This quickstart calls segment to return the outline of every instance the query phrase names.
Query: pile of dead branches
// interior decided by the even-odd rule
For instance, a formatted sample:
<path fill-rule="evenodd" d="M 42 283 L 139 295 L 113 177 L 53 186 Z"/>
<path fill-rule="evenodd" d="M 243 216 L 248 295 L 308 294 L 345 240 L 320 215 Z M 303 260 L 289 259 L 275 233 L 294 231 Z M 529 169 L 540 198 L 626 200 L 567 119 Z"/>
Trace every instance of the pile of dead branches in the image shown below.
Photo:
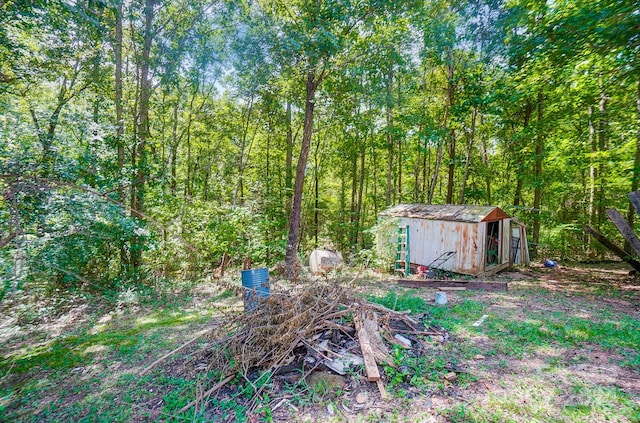
<path fill-rule="evenodd" d="M 425 330 L 422 324 L 403 313 L 393 311 L 355 296 L 348 288 L 336 283 L 304 285 L 286 294 L 274 292 L 255 309 L 229 318 L 207 335 L 210 341 L 203 357 L 208 363 L 208 371 L 214 371 L 222 376 L 213 387 L 200 393 L 196 399 L 184 409 L 196 404 L 201 404 L 214 392 L 236 377 L 243 377 L 250 384 L 250 372 L 257 370 L 265 374 L 274 375 L 298 366 L 305 376 L 322 365 L 342 375 L 341 369 L 356 364 L 364 364 L 368 381 L 377 382 L 381 395 L 385 395 L 376 364 L 394 365 L 388 350 L 390 343 L 409 348 L 397 339 L 399 333 L 415 335 L 435 335 L 439 333 Z M 259 397 L 263 389 L 255 389 L 255 396 Z M 305 365 L 299 366 L 303 360 Z"/>

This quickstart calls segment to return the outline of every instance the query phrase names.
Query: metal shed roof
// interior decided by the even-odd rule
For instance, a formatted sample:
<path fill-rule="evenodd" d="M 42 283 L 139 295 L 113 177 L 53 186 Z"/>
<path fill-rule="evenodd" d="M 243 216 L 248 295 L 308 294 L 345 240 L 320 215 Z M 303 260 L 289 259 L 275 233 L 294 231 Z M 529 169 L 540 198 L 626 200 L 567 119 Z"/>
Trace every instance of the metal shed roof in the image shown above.
<path fill-rule="evenodd" d="M 399 204 L 380 213 L 381 216 L 388 216 L 450 221 L 471 222 L 477 222 L 493 220 L 499 220 L 510 217 L 498 207 L 494 206 L 460 205 L 441 205 L 419 204 Z"/>

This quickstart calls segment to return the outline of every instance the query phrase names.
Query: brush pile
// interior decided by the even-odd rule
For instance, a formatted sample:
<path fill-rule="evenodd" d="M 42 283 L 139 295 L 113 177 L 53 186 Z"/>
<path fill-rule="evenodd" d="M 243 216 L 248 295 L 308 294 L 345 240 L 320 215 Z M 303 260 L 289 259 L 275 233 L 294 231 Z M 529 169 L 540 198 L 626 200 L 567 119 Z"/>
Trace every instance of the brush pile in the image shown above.
<path fill-rule="evenodd" d="M 384 398 L 385 394 L 377 364 L 394 365 L 389 353 L 389 346 L 394 344 L 404 348 L 421 349 L 419 340 L 415 335 L 441 335 L 438 331 L 431 329 L 427 331 L 423 324 L 404 313 L 397 312 L 355 296 L 351 290 L 337 283 L 326 283 L 296 287 L 286 294 L 274 292 L 255 309 L 229 318 L 207 335 L 210 341 L 202 357 L 208 365 L 208 370 L 221 374 L 220 380 L 211 388 L 200 394 L 185 410 L 196 404 L 202 404 L 213 393 L 235 378 L 240 377 L 254 387 L 254 400 L 248 411 L 254 409 L 268 383 L 262 383 L 259 388 L 250 381 L 255 378 L 256 371 L 270 379 L 275 376 L 293 372 L 304 378 L 317 369 L 329 369 L 342 376 L 351 368 L 363 365 L 368 382 L 377 382 L 380 395 Z"/>

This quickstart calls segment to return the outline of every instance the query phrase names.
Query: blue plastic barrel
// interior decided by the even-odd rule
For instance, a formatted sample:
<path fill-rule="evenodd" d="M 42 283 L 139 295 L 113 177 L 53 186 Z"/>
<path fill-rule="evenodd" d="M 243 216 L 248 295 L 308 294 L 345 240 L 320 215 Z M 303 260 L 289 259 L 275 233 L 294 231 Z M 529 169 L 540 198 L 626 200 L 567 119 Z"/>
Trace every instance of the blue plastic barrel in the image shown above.
<path fill-rule="evenodd" d="M 270 293 L 269 280 L 269 272 L 267 267 L 262 268 L 243 270 L 241 273 L 243 292 L 243 296 L 245 311 L 250 311 L 259 305 L 259 304 L 263 299 L 268 297 Z"/>

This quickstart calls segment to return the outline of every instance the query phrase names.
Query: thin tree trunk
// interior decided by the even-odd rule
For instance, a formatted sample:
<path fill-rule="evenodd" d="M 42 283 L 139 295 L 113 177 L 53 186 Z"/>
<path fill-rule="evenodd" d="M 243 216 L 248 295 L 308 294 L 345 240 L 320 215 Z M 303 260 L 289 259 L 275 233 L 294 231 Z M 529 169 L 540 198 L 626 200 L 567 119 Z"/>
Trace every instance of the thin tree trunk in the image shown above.
<path fill-rule="evenodd" d="M 178 119 L 179 99 L 176 99 L 173 109 L 172 139 L 170 150 L 170 170 L 171 174 L 170 187 L 170 191 L 172 195 L 175 195 L 176 190 L 177 186 L 177 154 L 179 143 L 179 138 L 177 132 L 178 123 Z"/>
<path fill-rule="evenodd" d="M 484 167 L 485 179 L 485 185 L 487 201 L 487 206 L 492 204 L 491 186 L 491 182 L 493 178 L 489 171 L 489 165 L 490 167 L 489 159 L 487 143 L 486 137 L 482 135 L 481 140 L 481 146 L 482 162 Z M 480 114 L 480 125 L 483 126 L 483 116 L 484 115 Z"/>
<path fill-rule="evenodd" d="M 522 201 L 522 192 L 524 177 L 525 167 L 524 163 L 524 159 L 521 153 L 517 152 L 516 187 L 514 197 L 513 206 L 519 206 Z M 524 110 L 523 132 L 527 135 L 526 133 L 529 127 L 530 123 L 531 116 L 533 111 L 533 107 L 530 100 L 527 99 Z"/>
<path fill-rule="evenodd" d="M 542 166 L 544 147 L 543 124 L 543 95 L 542 91 L 538 91 L 537 118 L 537 130 L 535 152 L 535 171 L 534 178 L 535 182 L 533 208 L 533 235 L 532 257 L 537 257 L 540 231 L 540 214 L 542 187 Z"/>
<path fill-rule="evenodd" d="M 376 147 L 372 144 L 372 149 L 373 173 L 373 195 L 374 215 L 376 216 L 378 215 L 377 192 L 377 151 Z"/>
<path fill-rule="evenodd" d="M 392 202 L 393 184 L 394 152 L 394 140 L 392 130 L 393 132 L 393 99 L 392 95 L 393 74 L 393 70 L 390 68 L 388 72 L 386 83 L 386 122 L 388 153 L 388 157 L 386 181 L 386 194 L 385 198 L 386 206 L 390 206 Z"/>
<path fill-rule="evenodd" d="M 119 175 L 122 179 L 125 162 L 124 123 L 123 98 L 123 89 L 122 72 L 123 64 L 122 53 L 123 35 L 122 14 L 123 2 L 120 0 L 116 2 L 115 17 L 115 38 L 114 42 L 115 80 L 115 93 L 116 133 L 117 159 Z M 128 270 L 129 264 L 129 259 L 125 245 L 120 245 L 120 261 L 121 263 L 120 272 L 124 273 Z M 119 187 L 118 192 L 118 198 L 121 204 L 125 203 L 125 190 Z"/>
<path fill-rule="evenodd" d="M 291 212 L 289 224 L 289 231 L 288 240 L 286 248 L 285 267 L 285 273 L 288 279 L 297 279 L 297 274 L 299 265 L 299 261 L 297 257 L 297 250 L 299 242 L 301 210 L 305 171 L 308 159 L 313 129 L 313 122 L 316 90 L 321 81 L 321 78 L 316 79 L 315 71 L 310 70 L 307 75 L 306 88 L 305 110 L 303 134 L 302 144 L 297 166 Z"/>
<path fill-rule="evenodd" d="M 352 230 L 351 238 L 352 243 L 353 242 L 354 236 L 353 232 L 354 228 L 354 223 L 356 219 L 356 205 L 358 182 L 358 151 L 353 150 L 351 160 L 351 193 L 350 214 L 351 232 Z"/>
<path fill-rule="evenodd" d="M 638 81 L 636 96 L 637 125 L 636 140 L 636 148 L 634 160 L 634 166 L 632 175 L 631 192 L 637 191 L 640 187 L 640 77 Z M 635 216 L 634 206 L 630 202 L 627 214 L 627 221 L 630 227 L 633 227 Z M 627 246 L 625 243 L 625 250 L 627 250 Z"/>
<path fill-rule="evenodd" d="M 234 194 L 233 205 L 244 204 L 244 195 L 243 191 L 244 185 L 244 171 L 246 166 L 245 153 L 250 124 L 254 103 L 254 94 L 252 93 L 247 107 L 246 116 L 243 120 L 243 128 L 238 166 L 239 171 L 238 180 Z"/>
<path fill-rule="evenodd" d="M 603 160 L 599 160 L 598 167 L 597 200 L 596 199 L 597 221 L 597 229 L 606 220 L 605 210 L 605 205 L 606 201 L 605 196 L 605 180 L 604 175 L 606 174 L 605 163 Z M 602 91 L 599 106 L 598 142 L 598 150 L 603 153 L 607 148 L 608 130 L 607 101 L 606 93 Z"/>
<path fill-rule="evenodd" d="M 319 239 L 319 174 L 319 160 L 320 142 L 320 138 L 318 135 L 317 138 L 314 154 L 314 247 L 318 249 Z"/>
<path fill-rule="evenodd" d="M 429 148 L 427 140 L 425 136 L 424 145 L 424 150 L 425 150 L 423 158 L 422 173 L 423 173 L 422 178 L 422 185 L 421 202 L 425 203 L 427 192 L 430 192 L 430 184 L 428 181 L 428 174 L 430 174 L 431 160 L 431 150 L 433 149 Z"/>
<path fill-rule="evenodd" d="M 446 204 L 453 204 L 453 197 L 454 183 L 455 169 L 456 139 L 455 130 L 451 127 L 450 132 L 449 148 L 448 150 L 449 154 L 448 177 L 447 185 Z M 453 58 L 451 50 L 449 50 L 449 62 L 447 66 L 448 75 L 447 96 L 447 109 L 449 110 L 448 114 L 450 114 L 454 104 L 455 99 L 454 98 L 455 91 Z"/>
<path fill-rule="evenodd" d="M 438 176 L 442 159 L 443 153 L 443 149 L 441 141 L 438 145 L 436 153 L 436 158 L 433 172 L 431 180 L 428 198 L 427 204 L 432 204 L 435 191 L 438 180 Z"/>
<path fill-rule="evenodd" d="M 361 145 L 360 154 L 359 179 L 359 183 L 357 200 L 357 204 L 355 212 L 355 247 L 357 251 L 358 246 L 358 242 L 360 231 L 360 224 L 362 217 L 363 201 L 363 197 L 366 171 L 365 170 L 366 148 L 366 135 Z"/>
<path fill-rule="evenodd" d="M 135 174 L 135 183 L 136 189 L 133 191 L 134 195 L 132 199 L 132 213 L 139 219 L 143 219 L 145 186 L 148 171 L 147 154 L 147 149 L 146 145 L 149 137 L 149 106 L 151 94 L 151 81 L 149 77 L 151 44 L 153 35 L 152 30 L 155 0 L 146 0 L 145 7 L 145 25 L 143 51 L 141 62 L 140 77 L 140 92 L 139 113 L 137 149 L 138 151 L 138 164 Z M 137 235 L 133 237 L 131 248 L 131 264 L 134 270 L 139 268 L 142 263 L 142 251 L 143 247 L 141 238 Z"/>
<path fill-rule="evenodd" d="M 290 208 L 293 184 L 292 183 L 292 178 L 293 144 L 292 119 L 291 102 L 287 100 L 286 107 L 286 150 L 285 173 L 286 202 L 287 209 Z"/>
<path fill-rule="evenodd" d="M 471 129 L 467 146 L 465 161 L 465 165 L 459 198 L 458 203 L 463 205 L 465 201 L 465 194 L 466 186 L 469 175 L 472 150 L 475 143 L 475 134 L 477 113 L 477 109 L 475 106 L 472 110 L 471 123 Z"/>
<path fill-rule="evenodd" d="M 596 132 L 593 113 L 593 109 L 592 105 L 589 109 L 589 142 L 591 155 L 589 169 L 589 221 L 593 227 L 598 228 L 596 208 L 596 187 L 598 175 L 598 170 L 595 164 L 595 154 L 599 148 L 596 139 Z"/>

